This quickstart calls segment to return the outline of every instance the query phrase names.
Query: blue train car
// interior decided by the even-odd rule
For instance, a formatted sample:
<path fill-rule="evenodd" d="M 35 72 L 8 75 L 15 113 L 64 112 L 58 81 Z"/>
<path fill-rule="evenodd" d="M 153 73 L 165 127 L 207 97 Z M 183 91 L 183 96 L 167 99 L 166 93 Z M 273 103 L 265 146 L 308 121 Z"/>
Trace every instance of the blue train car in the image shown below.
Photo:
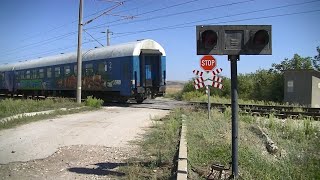
<path fill-rule="evenodd" d="M 153 40 L 148 39 L 144 40 L 105 47 L 88 50 L 82 52 L 82 93 L 83 97 L 90 95 L 107 100 L 112 100 L 125 101 L 131 98 L 135 98 L 139 104 L 148 97 L 154 97 L 164 95 L 166 86 L 166 55 L 163 47 Z M 64 54 L 11 64 L 0 66 L 0 93 L 11 94 L 21 94 L 27 96 L 55 96 L 76 97 L 77 75 L 77 53 L 71 53 L 69 54 Z"/>

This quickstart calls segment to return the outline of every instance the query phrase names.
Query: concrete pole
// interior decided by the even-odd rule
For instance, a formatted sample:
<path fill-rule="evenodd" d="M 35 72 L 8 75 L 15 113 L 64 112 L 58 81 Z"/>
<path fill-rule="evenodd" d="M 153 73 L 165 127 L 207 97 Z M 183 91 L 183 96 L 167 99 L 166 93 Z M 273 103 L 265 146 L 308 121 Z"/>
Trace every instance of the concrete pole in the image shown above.
<path fill-rule="evenodd" d="M 106 32 L 107 36 L 107 46 L 110 46 L 110 34 L 112 34 L 112 33 L 108 28 Z"/>
<path fill-rule="evenodd" d="M 79 0 L 79 13 L 78 30 L 78 40 L 77 57 L 77 95 L 76 100 L 77 98 L 77 103 L 81 104 L 81 87 L 82 63 L 82 54 L 81 50 L 82 38 L 82 18 L 83 4 L 83 0 Z"/>

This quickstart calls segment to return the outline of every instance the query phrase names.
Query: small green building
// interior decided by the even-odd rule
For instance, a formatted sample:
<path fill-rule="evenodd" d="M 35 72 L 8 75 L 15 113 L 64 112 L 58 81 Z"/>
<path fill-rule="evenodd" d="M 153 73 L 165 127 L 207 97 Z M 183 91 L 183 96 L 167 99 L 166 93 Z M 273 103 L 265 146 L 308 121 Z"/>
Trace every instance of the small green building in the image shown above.
<path fill-rule="evenodd" d="M 320 108 L 320 72 L 315 70 L 286 70 L 284 73 L 284 102 L 293 103 L 307 106 L 308 107 Z"/>

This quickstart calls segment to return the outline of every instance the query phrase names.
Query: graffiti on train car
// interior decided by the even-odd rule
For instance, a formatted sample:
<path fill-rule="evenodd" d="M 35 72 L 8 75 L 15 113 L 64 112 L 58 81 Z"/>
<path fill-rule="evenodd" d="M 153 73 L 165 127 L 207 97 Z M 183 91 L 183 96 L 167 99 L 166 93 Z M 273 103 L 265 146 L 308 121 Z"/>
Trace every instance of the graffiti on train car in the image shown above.
<path fill-rule="evenodd" d="M 24 89 L 28 89 L 32 90 L 37 89 L 45 89 L 46 83 L 42 83 L 44 82 L 40 79 L 32 79 L 28 80 L 20 80 L 20 82 L 18 84 L 18 88 Z"/>
<path fill-rule="evenodd" d="M 106 80 L 101 76 L 103 75 L 94 75 L 90 76 L 84 76 L 82 79 L 82 87 L 83 89 L 96 90 L 101 90 L 106 89 L 108 84 Z M 72 75 L 71 76 L 59 79 L 56 81 L 57 87 L 62 88 L 76 88 L 77 84 L 77 80 L 76 76 Z"/>

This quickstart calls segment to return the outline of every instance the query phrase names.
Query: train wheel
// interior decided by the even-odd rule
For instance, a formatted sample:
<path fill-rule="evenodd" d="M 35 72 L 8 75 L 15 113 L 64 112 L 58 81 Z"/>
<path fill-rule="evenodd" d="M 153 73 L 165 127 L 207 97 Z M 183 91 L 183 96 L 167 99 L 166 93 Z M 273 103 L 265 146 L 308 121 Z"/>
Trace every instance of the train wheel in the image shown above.
<path fill-rule="evenodd" d="M 126 103 L 128 100 L 128 98 L 119 98 L 118 101 L 120 103 Z"/>
<path fill-rule="evenodd" d="M 143 104 L 141 103 L 145 100 L 141 99 L 137 99 L 136 102 L 139 104 Z"/>

